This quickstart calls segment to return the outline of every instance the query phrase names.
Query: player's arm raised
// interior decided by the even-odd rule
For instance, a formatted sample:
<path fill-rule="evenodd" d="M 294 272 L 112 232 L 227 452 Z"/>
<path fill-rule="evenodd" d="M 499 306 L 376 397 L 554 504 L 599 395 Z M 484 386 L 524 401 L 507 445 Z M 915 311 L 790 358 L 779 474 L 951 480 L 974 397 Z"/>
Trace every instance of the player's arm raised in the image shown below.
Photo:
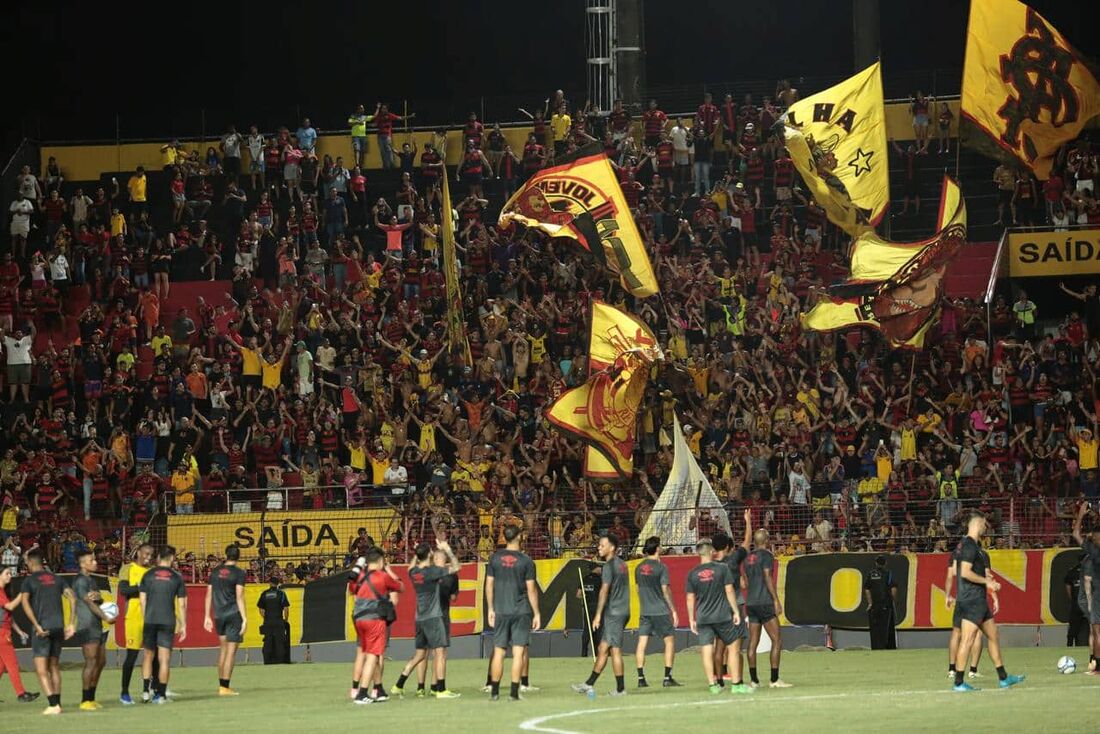
<path fill-rule="evenodd" d="M 438 540 L 436 544 L 438 549 L 442 551 L 447 556 L 447 571 L 452 574 L 458 573 L 461 569 L 461 565 L 458 560 L 449 544 L 443 540 Z"/>

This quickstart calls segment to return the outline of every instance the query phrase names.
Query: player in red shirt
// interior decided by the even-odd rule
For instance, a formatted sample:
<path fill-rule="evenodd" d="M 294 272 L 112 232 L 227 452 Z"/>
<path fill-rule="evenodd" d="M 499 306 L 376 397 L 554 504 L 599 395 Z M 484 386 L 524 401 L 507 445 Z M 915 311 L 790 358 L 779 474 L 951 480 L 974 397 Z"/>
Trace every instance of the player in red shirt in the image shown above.
<path fill-rule="evenodd" d="M 386 562 L 381 550 L 373 547 L 356 563 L 357 577 L 349 583 L 349 589 L 354 596 L 353 619 L 357 636 L 357 650 L 353 673 L 353 686 L 351 694 L 357 704 L 368 704 L 376 702 L 380 696 L 385 697 L 381 687 L 381 664 L 388 638 L 388 621 L 385 617 L 385 600 L 388 595 L 390 604 L 396 604 L 396 595 L 404 590 L 403 584 Z"/>

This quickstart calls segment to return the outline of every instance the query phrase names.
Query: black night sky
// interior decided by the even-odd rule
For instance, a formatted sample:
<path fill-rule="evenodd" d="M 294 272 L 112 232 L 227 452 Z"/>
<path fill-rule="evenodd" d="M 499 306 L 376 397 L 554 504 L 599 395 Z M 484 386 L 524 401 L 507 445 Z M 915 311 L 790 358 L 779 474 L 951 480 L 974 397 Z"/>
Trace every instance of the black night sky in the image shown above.
<path fill-rule="evenodd" d="M 240 2 L 132 3 L 125 0 L 115 3 L 19 3 L 10 9 L 3 30 L 14 114 L 8 117 L 4 141 L 8 150 L 22 134 L 50 139 L 113 138 L 117 111 L 123 137 L 197 133 L 203 108 L 207 133 L 219 132 L 226 122 L 294 125 L 296 113 L 309 114 L 318 128 L 339 127 L 356 101 L 407 100 L 427 123 L 459 121 L 485 97 L 532 105 L 560 86 L 572 100 L 584 99 L 584 0 L 443 2 L 336 2 L 316 3 Z M 648 83 L 652 88 L 724 81 L 847 75 L 853 71 L 851 1 L 847 0 L 790 0 L 786 2 L 679 2 L 644 0 Z M 900 91 L 914 70 L 961 69 L 968 3 L 955 0 L 881 1 L 881 43 L 888 96 Z M 1096 59 L 1100 39 L 1079 29 L 1092 28 L 1086 2 L 1033 0 L 1034 6 L 1084 52 Z M 496 109 L 514 109 L 502 101 Z"/>

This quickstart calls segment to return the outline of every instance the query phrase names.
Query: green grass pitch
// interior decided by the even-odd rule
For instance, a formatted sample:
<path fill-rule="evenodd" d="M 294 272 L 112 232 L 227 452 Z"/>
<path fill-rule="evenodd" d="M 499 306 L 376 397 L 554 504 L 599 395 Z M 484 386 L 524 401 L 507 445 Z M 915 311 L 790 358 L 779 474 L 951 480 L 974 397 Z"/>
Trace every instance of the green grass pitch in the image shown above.
<path fill-rule="evenodd" d="M 1100 677 L 1082 674 L 1089 657 L 1083 648 L 1015 648 L 1005 650 L 1008 670 L 1029 676 L 1022 686 L 1000 691 L 992 664 L 983 654 L 978 694 L 951 693 L 945 670 L 944 650 L 784 652 L 781 675 L 795 687 L 785 690 L 759 689 L 752 696 L 710 695 L 704 684 L 698 655 L 688 651 L 678 656 L 674 674 L 686 687 L 666 690 L 660 687 L 662 664 L 659 654 L 648 657 L 649 690 L 637 690 L 632 655 L 626 662 L 627 698 L 606 697 L 615 682 L 609 666 L 596 686 L 600 696 L 594 701 L 570 691 L 568 684 L 585 679 L 591 662 L 581 658 L 532 659 L 531 683 L 542 688 L 517 704 L 503 699 L 492 704 L 479 690 L 484 681 L 485 661 L 460 659 L 449 664 L 448 687 L 463 694 L 459 700 L 416 699 L 414 681 L 407 685 L 406 698 L 379 705 L 355 706 L 348 699 L 352 646 L 348 645 L 348 664 L 239 665 L 232 684 L 242 695 L 237 698 L 218 698 L 214 668 L 182 668 L 172 671 L 171 687 L 180 697 L 166 706 L 137 705 L 125 708 L 117 703 L 119 669 L 108 666 L 99 685 L 100 712 L 79 712 L 80 671 L 67 665 L 63 675 L 63 716 L 43 718 L 44 698 L 32 704 L 17 703 L 7 681 L 0 682 L 0 712 L 4 731 L 155 732 L 286 731 L 321 732 L 365 725 L 371 731 L 424 732 L 664 732 L 727 731 L 794 732 L 1020 732 L 1043 731 L 1055 726 L 1070 731 L 1096 731 L 1100 725 Z M 1080 672 L 1061 676 L 1054 666 L 1063 653 L 1076 657 Z M 402 662 L 387 661 L 386 687 L 393 684 Z M 38 689 L 33 674 L 24 673 L 25 682 Z M 766 660 L 761 658 L 763 679 L 767 677 Z"/>

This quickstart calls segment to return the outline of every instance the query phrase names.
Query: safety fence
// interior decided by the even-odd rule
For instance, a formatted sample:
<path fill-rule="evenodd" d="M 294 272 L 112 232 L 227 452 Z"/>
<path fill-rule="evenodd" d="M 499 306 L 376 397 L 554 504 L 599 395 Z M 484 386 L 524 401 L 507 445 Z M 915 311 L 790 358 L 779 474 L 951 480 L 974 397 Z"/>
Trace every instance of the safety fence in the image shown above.
<path fill-rule="evenodd" d="M 275 503 L 263 489 L 253 490 L 259 500 L 230 502 L 231 512 L 186 514 L 160 513 L 150 525 L 125 529 L 131 538 L 136 531 L 153 542 L 176 545 L 197 578 L 224 553 L 226 545 L 237 544 L 260 581 L 273 574 L 305 580 L 345 566 L 369 544 L 383 548 L 394 562 L 409 561 L 417 544 L 447 538 L 462 561 L 484 560 L 501 543 L 507 526 L 524 527 L 526 549 L 535 558 L 565 558 L 591 555 L 600 533 L 612 532 L 630 555 L 651 532 L 659 535 L 667 552 L 691 554 L 696 539 L 727 531 L 738 544 L 743 540 L 745 510 L 750 512 L 752 528 L 766 528 L 780 552 L 797 555 L 837 551 L 866 552 L 935 552 L 949 549 L 971 511 L 980 510 L 990 519 L 990 546 L 1004 549 L 1067 546 L 1077 500 L 1061 498 L 1029 498 L 1016 493 L 945 499 L 882 490 L 872 494 L 829 483 L 816 483 L 805 503 L 759 498 L 766 485 L 747 485 L 740 496 L 711 505 L 700 504 L 695 488 L 685 487 L 674 506 L 643 501 L 644 490 L 603 485 L 582 498 L 565 491 L 549 497 L 521 492 L 506 497 L 483 493 L 446 494 L 408 488 L 370 488 L 377 493 L 371 500 L 352 507 L 334 498 L 335 507 L 309 506 L 292 498 L 301 488 L 278 488 L 284 499 Z"/>

